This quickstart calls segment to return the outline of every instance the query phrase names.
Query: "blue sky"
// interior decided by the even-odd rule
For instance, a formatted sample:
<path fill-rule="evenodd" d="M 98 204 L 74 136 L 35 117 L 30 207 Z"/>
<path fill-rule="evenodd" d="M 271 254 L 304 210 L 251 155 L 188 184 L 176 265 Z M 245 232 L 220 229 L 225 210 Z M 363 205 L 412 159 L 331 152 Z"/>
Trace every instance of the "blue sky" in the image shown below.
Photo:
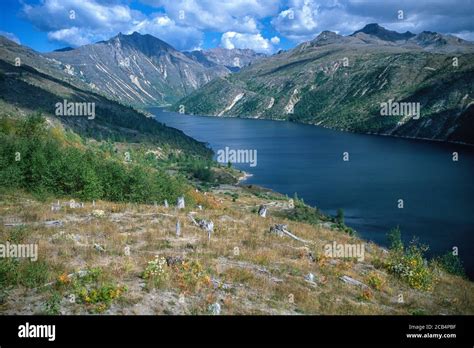
<path fill-rule="evenodd" d="M 325 29 L 347 35 L 369 23 L 376 22 L 392 30 L 419 32 L 427 30 L 450 34 L 474 41 L 474 0 L 276 0 L 2 0 L 0 7 L 0 34 L 8 37 L 41 52 L 49 51 L 67 46 L 77 46 L 107 39 L 121 32 L 127 34 L 135 31 L 156 36 L 181 50 L 204 49 L 213 47 L 238 48 L 251 48 L 262 53 L 273 53 L 280 49 L 288 49 L 301 42 L 312 39 Z"/>

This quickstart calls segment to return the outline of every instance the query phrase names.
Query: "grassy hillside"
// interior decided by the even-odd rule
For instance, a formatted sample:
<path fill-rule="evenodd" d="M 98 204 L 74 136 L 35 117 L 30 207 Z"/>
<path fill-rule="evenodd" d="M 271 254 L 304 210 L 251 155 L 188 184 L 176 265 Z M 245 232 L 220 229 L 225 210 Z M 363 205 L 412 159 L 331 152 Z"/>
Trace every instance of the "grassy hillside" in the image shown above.
<path fill-rule="evenodd" d="M 332 258 L 324 255 L 325 244 L 340 243 L 358 244 L 366 242 L 345 232 L 334 223 L 315 220 L 311 223 L 294 219 L 288 198 L 273 193 L 246 187 L 235 187 L 226 185 L 209 191 L 205 194 L 195 192 L 195 199 L 203 205 L 203 211 L 188 206 L 183 210 L 150 205 L 97 201 L 95 207 L 86 202 L 85 208 L 70 209 L 66 204 L 59 212 L 52 212 L 49 205 L 22 194 L 0 196 L 0 216 L 13 226 L 0 226 L 0 240 L 39 244 L 39 258 L 37 262 L 0 260 L 0 313 L 9 314 L 45 313 L 50 314 L 207 314 L 216 313 L 216 302 L 220 307 L 220 314 L 381 314 L 386 315 L 409 314 L 474 314 L 474 284 L 459 276 L 450 274 L 446 262 L 434 261 L 424 264 L 421 248 L 416 246 L 401 248 L 395 242 L 389 251 L 367 242 L 364 259 Z M 270 227 L 280 223 L 287 224 L 290 231 L 304 242 L 270 233 Z M 205 219 L 214 221 L 214 230 L 209 241 L 206 232 L 192 222 L 190 215 L 195 220 Z M 256 210 L 261 203 L 270 206 L 267 218 L 258 217 Z M 179 220 L 182 234 L 177 237 L 175 225 Z M 347 277 L 361 283 L 347 283 Z"/>
<path fill-rule="evenodd" d="M 36 115 L 25 119 L 0 118 L 0 187 L 12 189 L 23 189 L 39 194 L 67 195 L 86 200 L 103 199 L 114 201 L 143 202 L 170 200 L 175 202 L 176 198 L 191 189 L 182 177 L 172 177 L 153 165 L 157 162 L 154 156 L 142 157 L 135 151 L 127 151 L 127 157 L 115 151 L 111 143 L 100 146 L 91 146 L 83 139 L 71 132 L 65 132 L 58 128 L 47 128 L 44 118 Z"/>

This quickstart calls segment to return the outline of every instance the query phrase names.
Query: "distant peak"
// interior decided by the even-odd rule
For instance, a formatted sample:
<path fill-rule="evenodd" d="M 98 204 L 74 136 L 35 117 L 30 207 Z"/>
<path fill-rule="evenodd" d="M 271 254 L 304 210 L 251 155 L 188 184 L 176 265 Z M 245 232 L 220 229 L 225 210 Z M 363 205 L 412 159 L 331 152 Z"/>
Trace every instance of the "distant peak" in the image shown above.
<path fill-rule="evenodd" d="M 377 23 L 369 23 L 360 31 L 373 31 L 386 30 L 385 28 L 381 26 Z"/>
<path fill-rule="evenodd" d="M 130 47 L 134 49 L 138 49 L 146 55 L 151 56 L 159 54 L 159 52 L 168 51 L 176 51 L 175 48 L 158 38 L 149 34 L 142 34 L 136 31 L 129 34 L 125 34 L 121 32 L 107 41 L 103 41 L 99 43 L 118 45 L 124 47 Z"/>
<path fill-rule="evenodd" d="M 74 50 L 74 48 L 67 46 L 69 47 L 66 47 L 54 50 L 54 52 L 64 52 Z"/>
<path fill-rule="evenodd" d="M 113 38 L 122 37 L 122 38 L 129 37 L 137 37 L 146 36 L 144 35 L 143 35 L 136 31 L 133 32 L 129 34 L 125 34 L 121 32 L 120 32 Z"/>
<path fill-rule="evenodd" d="M 359 33 L 363 33 L 377 37 L 382 40 L 389 41 L 407 40 L 416 35 L 408 31 L 404 33 L 399 33 L 395 31 L 389 30 L 381 26 L 377 23 L 370 23 L 365 26 L 361 29 L 354 32 L 351 36 L 354 36 Z"/>
<path fill-rule="evenodd" d="M 322 31 L 316 38 L 311 41 L 314 43 L 328 43 L 333 42 L 342 38 L 342 36 L 334 32 L 325 30 L 326 31 Z"/>
<path fill-rule="evenodd" d="M 316 38 L 316 39 L 321 38 L 326 39 L 324 38 L 339 37 L 341 36 L 332 31 L 324 30 L 326 31 L 322 31 Z"/>

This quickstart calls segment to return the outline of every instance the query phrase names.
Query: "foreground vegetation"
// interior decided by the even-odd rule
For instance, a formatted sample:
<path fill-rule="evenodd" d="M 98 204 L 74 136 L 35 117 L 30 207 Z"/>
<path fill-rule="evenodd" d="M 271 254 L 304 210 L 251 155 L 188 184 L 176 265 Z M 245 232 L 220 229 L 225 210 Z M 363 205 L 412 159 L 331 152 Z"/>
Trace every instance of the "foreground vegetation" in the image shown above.
<path fill-rule="evenodd" d="M 211 161 L 201 157 L 189 156 L 172 151 L 167 153 L 159 148 L 150 149 L 150 146 L 115 143 L 108 141 L 99 143 L 87 141 L 76 134 L 58 127 L 48 127 L 44 117 L 36 115 L 22 119 L 4 117 L 0 118 L 0 186 L 15 189 L 24 189 L 34 192 L 38 197 L 57 196 L 68 196 L 89 201 L 101 199 L 119 202 L 157 202 L 161 204 L 166 200 L 174 203 L 182 194 L 192 203 L 194 198 L 189 193 L 192 189 L 186 177 L 194 178 L 211 184 L 218 179 Z"/>
<path fill-rule="evenodd" d="M 288 200 L 281 196 L 279 200 L 262 198 L 250 188 L 225 185 L 209 190 L 205 196 L 202 192 L 193 192 L 208 207 L 201 210 L 190 207 L 180 210 L 144 204 L 97 201 L 94 208 L 90 202 L 83 208 L 64 207 L 59 212 L 52 212 L 49 204 L 38 201 L 26 193 L 0 196 L 0 214 L 5 224 L 14 222 L 13 226 L 0 226 L 0 240 L 39 244 L 39 261 L 0 259 L 0 313 L 22 313 L 75 314 L 88 313 L 131 314 L 208 314 L 215 311 L 214 305 L 218 303 L 223 314 L 474 314 L 474 285 L 461 276 L 451 274 L 445 264 L 436 261 L 424 262 L 423 256 L 412 248 L 386 250 L 370 243 L 365 244 L 365 258 L 361 261 L 351 258 L 331 258 L 324 254 L 324 245 L 335 242 L 352 244 L 365 242 L 323 222 L 314 224 L 290 219 L 292 212 Z M 308 242 L 304 243 L 284 236 L 280 237 L 269 233 L 269 228 L 278 223 L 287 224 L 289 231 Z M 196 219 L 214 220 L 214 230 L 209 241 L 207 233 L 190 221 L 189 213 Z M 270 207 L 266 218 L 259 217 L 252 211 L 262 203 Z M 344 276 L 360 281 L 361 285 L 346 283 L 340 279 Z M 176 224 L 179 220 L 181 228 L 181 236 L 176 236 Z M 61 221 L 59 225 L 49 226 L 46 221 Z M 100 216 L 94 213 L 98 209 L 104 212 Z"/>

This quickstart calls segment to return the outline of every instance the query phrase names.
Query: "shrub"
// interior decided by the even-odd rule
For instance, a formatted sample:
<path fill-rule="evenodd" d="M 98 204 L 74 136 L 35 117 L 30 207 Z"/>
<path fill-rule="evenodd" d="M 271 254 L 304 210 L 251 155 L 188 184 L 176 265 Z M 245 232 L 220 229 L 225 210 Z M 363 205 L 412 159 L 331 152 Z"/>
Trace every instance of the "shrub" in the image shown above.
<path fill-rule="evenodd" d="M 204 194 L 193 189 L 188 191 L 188 195 L 191 201 L 193 201 L 195 204 L 203 206 L 204 208 L 215 209 L 219 207 L 220 205 L 216 198 L 212 195 L 204 195 Z"/>
<path fill-rule="evenodd" d="M 388 234 L 388 238 L 389 248 L 392 250 L 397 251 L 402 251 L 404 247 L 401 238 L 401 231 L 399 227 L 397 225 L 397 227 L 391 230 Z"/>
<path fill-rule="evenodd" d="M 287 217 L 291 220 L 305 222 L 312 224 L 319 224 L 321 215 L 318 209 L 307 205 L 301 200 L 299 200 L 295 195 L 294 204 L 294 208 L 288 213 Z"/>
<path fill-rule="evenodd" d="M 169 275 L 167 263 L 166 259 L 163 257 L 156 256 L 154 260 L 149 261 L 142 275 L 143 278 L 150 282 L 153 286 L 158 287 L 163 285 L 169 279 Z"/>
<path fill-rule="evenodd" d="M 19 283 L 25 286 L 30 288 L 37 287 L 43 285 L 48 281 L 49 277 L 49 268 L 47 263 L 41 260 L 33 261 L 28 260 L 21 263 Z"/>
<path fill-rule="evenodd" d="M 367 282 L 369 286 L 376 290 L 380 290 L 379 291 L 382 289 L 385 282 L 385 280 L 379 275 L 375 272 L 371 272 L 368 276 L 367 278 Z"/>
<path fill-rule="evenodd" d="M 23 188 L 41 196 L 53 195 L 58 196 L 72 196 L 87 200 L 100 199 L 115 201 L 140 202 L 161 201 L 165 200 L 174 201 L 181 195 L 189 190 L 189 186 L 183 177 L 179 176 L 172 177 L 163 171 L 145 163 L 141 163 L 126 165 L 118 155 L 114 157 L 104 149 L 84 149 L 81 138 L 74 143 L 69 141 L 75 137 L 65 134 L 57 128 L 46 130 L 44 118 L 35 116 L 20 120 L 16 119 L 0 118 L 0 183 L 2 187 Z M 16 157 L 17 152 L 20 156 L 18 161 Z"/>
<path fill-rule="evenodd" d="M 462 262 L 458 256 L 453 254 L 452 252 L 447 252 L 447 253 L 435 259 L 435 262 L 445 271 L 450 274 L 457 275 L 457 276 L 466 277 L 465 271 Z"/>
<path fill-rule="evenodd" d="M 43 285 L 48 281 L 50 274 L 48 264 L 41 260 L 34 261 L 28 260 L 22 260 L 10 258 L 6 259 L 0 260 L 0 288 L 5 288 L 12 286 L 22 285 L 29 288 L 34 288 Z"/>
<path fill-rule="evenodd" d="M 54 290 L 48 299 L 43 305 L 43 310 L 45 314 L 50 315 L 58 315 L 60 312 L 60 308 L 61 308 L 60 304 L 61 300 L 62 297 L 60 293 Z"/>
<path fill-rule="evenodd" d="M 0 262 L 0 288 L 4 289 L 13 285 L 17 285 L 18 281 L 18 267 L 19 261 L 16 259 L 2 259 Z"/>
<path fill-rule="evenodd" d="M 359 296 L 358 297 L 359 300 L 364 301 L 369 301 L 373 298 L 373 294 L 371 290 L 368 288 L 363 288 Z"/>
<path fill-rule="evenodd" d="M 122 296 L 122 294 L 128 289 L 124 286 L 112 283 L 105 278 L 100 268 L 89 268 L 82 277 L 75 276 L 70 283 L 72 289 L 78 303 L 84 303 L 89 310 L 96 313 L 101 313 L 110 307 L 113 302 Z M 57 285 L 66 286 L 70 284 L 60 276 L 57 281 Z"/>
<path fill-rule="evenodd" d="M 341 208 L 340 207 L 337 211 L 336 218 L 335 216 L 335 221 L 339 226 L 343 226 L 345 225 L 344 218 L 344 210 Z"/>
<path fill-rule="evenodd" d="M 119 298 L 126 289 L 124 286 L 120 286 L 108 283 L 103 284 L 99 285 L 89 288 L 84 286 L 77 289 L 77 294 L 80 301 L 88 305 L 93 311 L 97 313 L 101 313 L 110 307 L 111 303 L 115 300 Z"/>
<path fill-rule="evenodd" d="M 193 291 L 198 290 L 204 286 L 209 286 L 211 283 L 210 278 L 206 271 L 203 268 L 199 261 L 185 261 L 180 264 L 174 266 L 174 275 L 179 286 L 182 291 Z"/>
<path fill-rule="evenodd" d="M 402 243 L 402 249 L 392 249 L 387 263 L 387 267 L 389 271 L 408 283 L 409 286 L 415 289 L 424 290 L 431 290 L 434 278 L 433 273 L 427 265 L 427 263 L 423 256 L 427 249 L 425 246 L 419 246 L 416 242 L 413 242 L 405 251 Z"/>
<path fill-rule="evenodd" d="M 213 182 L 214 180 L 214 174 L 210 168 L 210 166 L 205 163 L 199 162 L 195 162 L 187 168 L 193 177 L 204 182 Z"/>

